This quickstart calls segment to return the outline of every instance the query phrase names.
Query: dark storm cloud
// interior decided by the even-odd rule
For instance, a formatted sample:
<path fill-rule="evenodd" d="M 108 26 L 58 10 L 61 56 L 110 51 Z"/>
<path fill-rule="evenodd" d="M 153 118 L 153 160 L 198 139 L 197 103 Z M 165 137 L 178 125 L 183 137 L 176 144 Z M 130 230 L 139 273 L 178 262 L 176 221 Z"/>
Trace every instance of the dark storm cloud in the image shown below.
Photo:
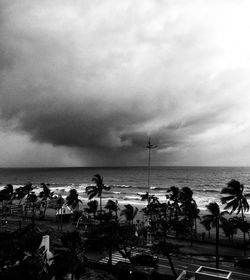
<path fill-rule="evenodd" d="M 234 7 L 228 8 L 221 2 L 192 1 L 186 4 L 181 1 L 126 1 L 118 3 L 117 1 L 58 1 L 17 0 L 15 1 L 0 1 L 1 8 L 0 15 L 0 105 L 1 127 L 8 128 L 11 132 L 28 136 L 33 142 L 50 144 L 54 146 L 71 148 L 88 162 L 110 164 L 144 163 L 146 158 L 145 147 L 149 135 L 158 148 L 154 156 L 160 164 L 168 163 L 169 158 L 175 162 L 183 162 L 190 152 L 210 154 L 206 146 L 218 148 L 224 146 L 225 139 L 230 137 L 232 128 L 239 132 L 248 129 L 240 124 L 249 118 L 248 107 L 249 71 L 247 65 L 250 43 L 243 41 L 249 22 L 243 22 L 248 18 L 247 14 L 241 17 L 236 27 L 218 13 L 223 7 L 229 15 L 236 15 L 247 9 L 242 7 L 238 10 Z M 232 39 L 232 34 L 237 37 L 241 50 Z M 216 141 L 218 134 L 222 140 Z M 164 162 L 165 154 L 169 155 Z"/>

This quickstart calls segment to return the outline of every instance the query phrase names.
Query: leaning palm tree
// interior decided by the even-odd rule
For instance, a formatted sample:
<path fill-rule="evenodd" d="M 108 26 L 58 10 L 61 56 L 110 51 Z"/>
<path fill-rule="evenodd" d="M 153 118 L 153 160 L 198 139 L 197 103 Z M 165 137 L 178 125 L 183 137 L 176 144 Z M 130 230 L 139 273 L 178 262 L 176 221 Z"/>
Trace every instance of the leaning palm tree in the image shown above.
<path fill-rule="evenodd" d="M 66 205 L 70 206 L 73 210 L 78 210 L 79 208 L 79 203 L 83 203 L 82 202 L 78 197 L 79 195 L 76 189 L 71 189 L 68 196 L 66 198 Z"/>
<path fill-rule="evenodd" d="M 245 215 L 244 217 L 244 212 L 249 211 L 249 205 L 246 197 L 250 197 L 250 194 L 244 194 L 244 185 L 240 183 L 240 182 L 233 179 L 227 185 L 227 187 L 222 188 L 221 193 L 225 195 L 221 199 L 222 204 L 225 204 L 225 209 L 231 209 L 231 213 L 236 212 L 237 216 L 240 212 L 243 221 L 244 223 Z M 244 240 L 244 255 L 246 252 L 246 234 L 247 233 L 243 232 Z"/>
<path fill-rule="evenodd" d="M 23 186 L 25 187 L 23 187 L 27 195 L 29 196 L 31 192 L 33 189 L 32 183 L 30 182 L 27 183 Z"/>
<path fill-rule="evenodd" d="M 134 207 L 130 204 L 124 205 L 125 208 L 121 211 L 120 215 L 122 216 L 124 215 L 126 219 L 129 223 L 133 224 L 133 221 L 136 216 L 138 212 L 138 208 L 136 207 Z"/>
<path fill-rule="evenodd" d="M 99 202 L 100 209 L 101 214 L 102 212 L 102 194 L 103 190 L 110 190 L 110 188 L 109 186 L 105 186 L 103 181 L 103 177 L 101 175 L 97 174 L 92 178 L 92 180 L 95 184 L 95 186 L 90 186 L 86 187 L 86 191 L 89 199 L 91 199 L 96 196 L 100 198 L 100 204 Z"/>
<path fill-rule="evenodd" d="M 44 208 L 42 214 L 40 218 L 44 218 L 45 216 L 46 211 L 48 206 L 48 200 L 53 198 L 54 192 L 51 192 L 50 187 L 49 189 L 49 184 L 41 183 L 41 186 L 43 189 L 44 190 L 39 193 L 39 196 L 42 200 L 44 204 Z"/>
<path fill-rule="evenodd" d="M 97 200 L 92 200 L 87 203 L 88 208 L 85 208 L 86 212 L 90 214 L 93 213 L 94 217 L 96 217 L 96 213 L 98 208 L 98 204 Z"/>
<path fill-rule="evenodd" d="M 221 213 L 219 205 L 215 202 L 210 202 L 206 207 L 210 213 L 211 214 L 205 215 L 203 217 L 203 221 L 201 222 L 205 225 L 207 224 L 212 226 L 212 227 L 216 229 L 216 268 L 219 268 L 219 229 L 221 225 L 225 220 L 224 215 L 230 213 L 227 211 L 222 211 Z"/>
<path fill-rule="evenodd" d="M 115 214 L 115 219 L 117 222 L 118 218 L 118 212 L 119 208 L 118 205 L 118 201 L 108 200 L 105 206 L 105 207 L 110 213 L 114 212 Z"/>
<path fill-rule="evenodd" d="M 22 203 L 23 199 L 26 195 L 27 194 L 25 188 L 23 187 L 19 187 L 15 189 L 14 194 L 14 199 L 18 199 L 19 201 L 19 205 Z"/>

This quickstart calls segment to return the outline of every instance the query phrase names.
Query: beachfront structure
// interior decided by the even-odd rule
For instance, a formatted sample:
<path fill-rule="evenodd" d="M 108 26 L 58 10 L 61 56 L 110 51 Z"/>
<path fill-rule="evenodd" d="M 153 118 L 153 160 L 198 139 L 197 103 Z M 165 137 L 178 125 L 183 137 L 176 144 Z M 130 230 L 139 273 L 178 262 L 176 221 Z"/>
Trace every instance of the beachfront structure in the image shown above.
<path fill-rule="evenodd" d="M 62 218 L 63 223 L 64 222 L 68 222 L 69 221 L 71 216 L 73 213 L 73 212 L 69 206 L 65 205 L 64 205 L 59 209 L 57 210 L 56 215 L 58 217 Z"/>

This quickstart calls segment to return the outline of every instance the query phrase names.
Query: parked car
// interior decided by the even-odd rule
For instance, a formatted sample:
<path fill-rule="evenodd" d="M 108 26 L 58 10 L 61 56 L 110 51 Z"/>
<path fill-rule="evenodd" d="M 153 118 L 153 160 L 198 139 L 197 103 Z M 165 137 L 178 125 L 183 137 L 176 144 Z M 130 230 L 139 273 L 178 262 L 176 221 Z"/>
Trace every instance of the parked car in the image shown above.
<path fill-rule="evenodd" d="M 133 265 L 147 266 L 151 267 L 155 267 L 158 263 L 159 260 L 157 256 L 145 253 L 138 253 L 133 256 L 132 255 L 131 261 Z"/>
<path fill-rule="evenodd" d="M 246 268 L 250 269 L 250 256 L 249 258 L 237 259 L 235 260 L 234 265 L 236 267 Z"/>

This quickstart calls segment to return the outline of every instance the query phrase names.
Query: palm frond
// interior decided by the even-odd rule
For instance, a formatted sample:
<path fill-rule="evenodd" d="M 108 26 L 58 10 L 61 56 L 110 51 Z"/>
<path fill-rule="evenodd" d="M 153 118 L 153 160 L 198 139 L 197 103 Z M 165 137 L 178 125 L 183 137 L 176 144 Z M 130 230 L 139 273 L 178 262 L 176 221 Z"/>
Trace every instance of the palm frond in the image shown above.
<path fill-rule="evenodd" d="M 216 202 L 213 202 L 209 203 L 206 207 L 210 212 L 212 215 L 217 216 L 218 216 L 220 212 L 219 206 Z"/>
<path fill-rule="evenodd" d="M 229 201 L 233 200 L 235 197 L 234 195 L 229 195 L 231 196 L 224 196 L 220 198 L 222 199 L 220 199 L 222 204 L 224 204 L 228 202 Z"/>
<path fill-rule="evenodd" d="M 222 189 L 220 193 L 223 194 L 233 195 L 233 197 L 236 193 L 235 190 L 227 187 L 226 187 L 222 188 Z"/>

